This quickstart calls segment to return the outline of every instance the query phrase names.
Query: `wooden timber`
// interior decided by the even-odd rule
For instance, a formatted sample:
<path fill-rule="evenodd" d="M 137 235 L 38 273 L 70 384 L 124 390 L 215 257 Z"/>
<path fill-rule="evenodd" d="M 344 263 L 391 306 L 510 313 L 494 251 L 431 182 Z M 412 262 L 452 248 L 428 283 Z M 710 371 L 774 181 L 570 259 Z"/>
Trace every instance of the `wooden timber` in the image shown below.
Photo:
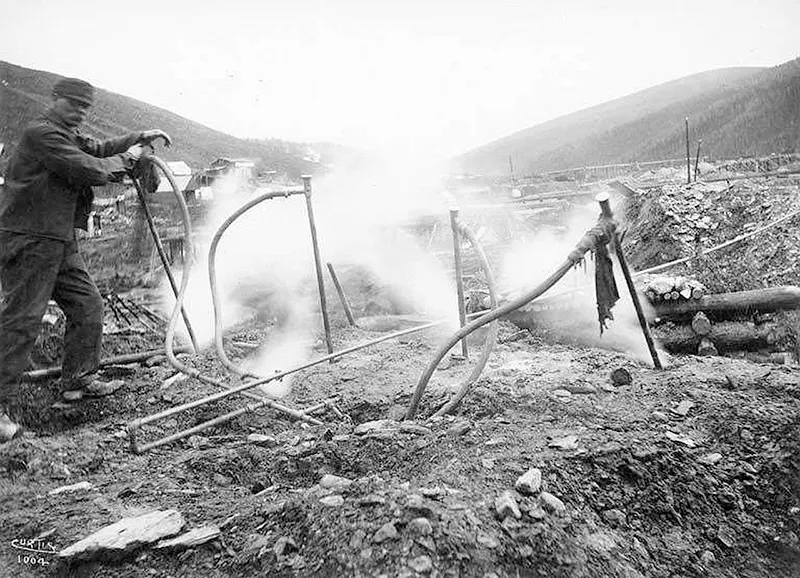
<path fill-rule="evenodd" d="M 781 329 L 774 323 L 755 324 L 751 322 L 737 321 L 727 321 L 712 324 L 709 333 L 705 336 L 698 335 L 689 325 L 667 324 L 652 328 L 653 335 L 666 350 L 675 353 L 691 353 L 714 354 L 710 348 L 714 347 L 720 352 L 739 350 L 756 350 L 772 346 L 778 343 L 783 335 Z"/>
<path fill-rule="evenodd" d="M 749 311 L 774 311 L 784 309 L 800 309 L 800 287 L 794 286 L 778 286 L 762 289 L 729 293 L 722 293 L 706 295 L 698 299 L 659 302 L 653 305 L 654 317 L 667 318 L 688 315 L 702 311 L 706 313 L 714 312 Z"/>

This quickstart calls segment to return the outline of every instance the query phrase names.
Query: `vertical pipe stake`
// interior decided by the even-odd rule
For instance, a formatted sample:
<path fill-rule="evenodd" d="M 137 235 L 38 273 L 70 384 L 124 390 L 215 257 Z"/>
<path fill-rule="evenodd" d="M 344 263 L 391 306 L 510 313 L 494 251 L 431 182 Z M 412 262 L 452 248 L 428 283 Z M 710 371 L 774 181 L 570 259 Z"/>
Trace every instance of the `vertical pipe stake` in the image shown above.
<path fill-rule="evenodd" d="M 455 271 L 458 305 L 458 310 L 460 327 L 464 327 L 466 323 L 466 313 L 464 300 L 464 296 L 462 264 L 458 223 L 459 210 L 456 208 L 450 208 L 450 219 L 453 238 L 454 251 Z M 467 338 L 461 339 L 462 348 L 462 352 L 465 359 L 469 358 Z"/>
<path fill-rule="evenodd" d="M 331 334 L 327 306 L 322 268 L 316 227 L 311 199 L 311 175 L 303 175 L 302 178 L 306 201 L 307 208 L 307 212 L 311 234 L 317 280 L 327 348 L 329 354 L 333 353 L 333 348 L 331 338 Z"/>
<path fill-rule="evenodd" d="M 327 267 L 345 313 L 348 323 L 352 326 L 357 326 L 355 321 L 348 301 L 332 264 L 328 261 Z"/>
<path fill-rule="evenodd" d="M 641 305 L 638 294 L 635 288 L 632 277 L 622 250 L 620 239 L 615 226 L 613 234 L 612 244 L 617 256 L 618 261 L 629 291 L 637 316 L 640 325 L 644 335 L 646 343 L 656 369 L 662 369 L 661 363 Z M 608 193 L 600 193 L 596 197 L 601 209 L 603 217 L 613 220 L 613 214 L 610 207 Z"/>

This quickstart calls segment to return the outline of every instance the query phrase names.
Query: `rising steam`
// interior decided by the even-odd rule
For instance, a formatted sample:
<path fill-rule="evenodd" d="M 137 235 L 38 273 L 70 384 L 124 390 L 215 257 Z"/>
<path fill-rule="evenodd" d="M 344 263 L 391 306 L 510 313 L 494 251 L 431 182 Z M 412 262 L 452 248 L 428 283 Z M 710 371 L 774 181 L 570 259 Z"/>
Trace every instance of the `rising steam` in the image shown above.
<path fill-rule="evenodd" d="M 411 224 L 420 214 L 441 213 L 440 185 L 436 179 L 405 167 L 398 171 L 382 166 L 371 171 L 362 171 L 357 174 L 336 174 L 313 180 L 313 202 L 323 263 L 331 261 L 337 269 L 353 266 L 363 270 L 413 306 L 415 311 L 439 319 L 448 318 L 454 326 L 457 322 L 453 282 L 442 265 L 422 249 L 414 237 L 403 232 L 401 226 Z M 313 347 L 321 345 L 321 320 L 311 241 L 304 196 L 266 200 L 243 215 L 229 227 L 218 246 L 216 264 L 223 327 L 230 328 L 256 314 L 272 318 L 275 322 L 264 346 L 243 367 L 264 377 L 311 359 Z M 208 346 L 213 340 L 213 311 L 209 287 L 207 261 L 208 242 L 223 221 L 244 203 L 267 190 L 254 191 L 230 176 L 215 185 L 214 201 L 200 236 L 206 241 L 197 242 L 198 258 L 193 267 L 185 301 L 185 305 L 199 341 Z M 270 394 L 277 397 L 288 393 L 289 379 L 284 377 L 281 384 L 268 384 Z M 329 305 L 335 297 L 327 280 Z M 169 297 L 169 287 L 165 284 L 162 291 Z"/>

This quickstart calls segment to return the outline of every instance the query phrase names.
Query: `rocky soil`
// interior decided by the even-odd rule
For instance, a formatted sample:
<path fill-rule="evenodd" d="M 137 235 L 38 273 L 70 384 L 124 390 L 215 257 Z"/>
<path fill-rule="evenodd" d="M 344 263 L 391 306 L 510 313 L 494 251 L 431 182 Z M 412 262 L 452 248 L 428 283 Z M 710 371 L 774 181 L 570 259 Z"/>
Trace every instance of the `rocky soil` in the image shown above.
<path fill-rule="evenodd" d="M 315 415 L 325 423 L 318 426 L 295 422 L 272 410 L 260 409 L 175 443 L 136 456 L 130 452 L 125 426 L 128 422 L 216 391 L 198 380 L 168 381 L 174 372 L 161 357 L 105 370 L 108 377 L 126 381 L 114 396 L 85 401 L 70 413 L 49 408 L 57 393 L 51 380 L 27 385 L 26 436 L 0 447 L 0 576 L 188 577 L 193 576 L 377 576 L 762 577 L 788 578 L 800 575 L 800 369 L 795 365 L 760 364 L 723 357 L 676 357 L 661 371 L 626 354 L 578 344 L 565 345 L 503 323 L 498 345 L 477 385 L 454 417 L 426 420 L 468 377 L 481 343 L 476 336 L 470 361 L 449 355 L 435 373 L 414 423 L 401 421 L 418 378 L 446 333 L 434 330 L 388 341 L 298 373 L 285 404 L 300 408 L 332 400 Z M 160 421 L 143 432 L 149 440 L 241 407 L 242 400 L 229 399 Z M 107 354 L 158 345 L 158 337 L 141 331 L 115 331 L 106 337 Z M 334 310 L 334 342 L 337 349 L 379 336 L 380 332 L 348 327 L 340 310 Z M 115 531 L 116 545 L 67 548 L 109 525 L 133 518 L 126 530 Z M 721 226 L 702 228 L 716 242 L 731 218 L 714 212 L 724 191 L 705 192 L 715 200 L 701 211 Z M 252 320 L 230 334 L 233 341 L 259 341 L 269 334 L 270 326 Z M 210 351 L 184 360 L 203 371 L 223 378 L 227 375 Z M 785 192 L 764 211 L 779 213 L 793 208 L 794 198 Z M 660 248 L 658 256 L 636 255 L 637 267 L 681 255 Z M 676 201 L 645 198 L 664 220 Z M 679 225 L 664 224 L 670 244 L 683 242 Z M 775 279 L 798 285 L 794 268 Z M 628 240 L 644 239 L 631 220 Z M 248 348 L 231 348 L 237 360 L 249 355 Z M 744 225 L 760 216 L 742 208 Z M 198 530 L 175 544 L 163 539 Z M 622 368 L 631 380 L 612 379 Z M 794 266 L 787 257 L 776 269 Z M 391 317 L 380 329 L 391 331 Z"/>

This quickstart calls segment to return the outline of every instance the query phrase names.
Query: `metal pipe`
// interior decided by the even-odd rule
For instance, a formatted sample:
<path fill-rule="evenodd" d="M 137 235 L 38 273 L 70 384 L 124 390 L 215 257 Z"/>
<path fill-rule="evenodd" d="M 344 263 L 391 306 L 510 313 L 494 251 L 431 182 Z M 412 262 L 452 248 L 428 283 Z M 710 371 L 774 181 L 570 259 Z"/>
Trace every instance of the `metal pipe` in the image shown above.
<path fill-rule="evenodd" d="M 311 185 L 311 176 L 305 174 L 302 178 L 306 199 L 307 212 L 312 239 L 315 267 L 319 291 L 320 302 L 328 354 L 333 352 L 329 319 L 328 315 L 323 275 L 315 221 L 311 199 L 312 192 Z"/>
<path fill-rule="evenodd" d="M 656 369 L 662 369 L 662 368 L 644 312 L 622 249 L 620 238 L 615 226 L 612 232 L 612 241 L 620 267 L 630 294 L 637 316 L 641 328 L 649 351 Z M 610 221 L 613 220 L 613 214 L 610 207 L 609 197 L 608 193 L 603 192 L 598 194 L 596 199 L 600 205 L 603 217 Z"/>
<path fill-rule="evenodd" d="M 135 425 L 139 426 L 166 418 L 179 413 L 246 391 L 255 387 L 311 367 L 373 345 L 408 334 L 432 328 L 446 323 L 445 319 L 433 322 L 388 334 L 325 356 L 320 358 L 277 373 L 272 376 L 258 379 L 241 385 L 226 389 L 222 391 L 194 401 L 188 402 L 180 406 L 176 406 L 155 414 L 136 420 Z"/>
<path fill-rule="evenodd" d="M 483 349 L 476 365 L 457 393 L 447 403 L 434 413 L 434 417 L 444 415 L 453 411 L 470 391 L 480 376 L 496 343 L 499 329 L 497 320 L 490 323 L 490 331 L 485 340 Z M 498 304 L 497 291 L 493 273 L 487 257 L 477 238 L 466 225 L 457 220 L 458 231 L 469 240 L 478 257 L 485 274 L 489 290 L 490 305 L 493 310 Z"/>
<path fill-rule="evenodd" d="M 691 164 L 690 153 L 689 130 L 689 121 L 688 117 L 685 117 L 685 129 L 686 151 L 687 175 L 687 184 L 691 184 Z"/>
<path fill-rule="evenodd" d="M 349 303 L 341 285 L 332 264 L 328 261 L 327 267 L 345 313 L 347 319 L 350 325 L 355 327 L 357 324 L 353 316 Z"/>
<path fill-rule="evenodd" d="M 253 377 L 260 377 L 252 373 L 243 370 L 230 361 L 224 349 L 222 317 L 216 271 L 216 255 L 219 243 L 223 235 L 233 222 L 255 206 L 265 201 L 281 197 L 286 198 L 293 195 L 304 195 L 306 190 L 291 190 L 287 191 L 265 193 L 248 201 L 228 217 L 217 229 L 209 246 L 208 259 L 208 273 L 214 320 L 214 343 L 217 354 L 225 367 L 240 376 Z"/>
<path fill-rule="evenodd" d="M 124 354 L 103 359 L 100 362 L 99 367 L 105 367 L 111 365 L 121 365 L 143 361 L 159 355 L 164 355 L 165 351 L 162 348 L 157 350 L 149 350 L 141 352 L 128 354 Z M 62 370 L 61 366 L 52 367 L 29 371 L 24 373 L 22 378 L 26 381 L 35 381 L 61 375 Z M 191 347 L 180 347 L 175 350 L 179 353 L 185 353 L 192 352 Z"/>
<path fill-rule="evenodd" d="M 165 353 L 170 364 L 180 372 L 208 384 L 230 391 L 227 385 L 215 379 L 203 374 L 198 370 L 187 366 L 177 359 L 174 349 L 174 338 L 179 313 L 182 309 L 183 300 L 188 286 L 190 268 L 195 255 L 191 227 L 191 220 L 186 202 L 174 177 L 166 163 L 153 155 L 152 160 L 165 174 L 170 183 L 181 213 L 185 236 L 188 245 L 187 252 L 187 257 L 175 305 L 167 323 L 165 339 Z M 135 420 L 127 425 L 130 430 L 136 430 L 141 422 L 153 421 L 147 418 L 143 420 Z M 306 416 L 303 420 L 316 425 L 320 425 L 321 421 Z M 274 408 L 283 411 L 282 406 L 274 406 Z M 249 397 L 255 397 L 250 393 L 245 393 Z M 261 402 L 262 397 L 254 396 Z M 135 445 L 132 441 L 132 447 L 135 451 Z"/>
<path fill-rule="evenodd" d="M 137 179 L 133 178 L 132 180 L 135 187 L 152 237 L 158 254 L 166 273 L 174 295 L 177 298 L 179 291 L 160 237 L 157 230 L 144 193 Z M 181 313 L 195 353 L 199 350 L 196 337 L 185 309 L 181 306 Z M 169 181 L 172 172 L 166 164 L 161 163 L 160 168 L 167 176 Z M 152 161 L 160 160 L 155 157 L 151 157 Z M 174 180 L 174 176 L 170 181 Z"/>
<path fill-rule="evenodd" d="M 521 307 L 540 296 L 555 285 L 576 263 L 580 262 L 584 254 L 594 246 L 597 242 L 610 240 L 613 227 L 613 222 L 603 219 L 583 236 L 574 249 L 568 256 L 566 261 L 552 274 L 533 290 L 491 311 L 458 330 L 449 340 L 440 347 L 419 380 L 404 419 L 412 419 L 427 385 L 436 368 L 448 351 L 462 339 L 485 324 L 500 318 L 512 311 Z"/>
<path fill-rule="evenodd" d="M 466 315 L 464 298 L 462 262 L 461 258 L 460 241 L 458 229 L 458 218 L 459 210 L 456 208 L 450 208 L 450 221 L 453 239 L 453 249 L 455 268 L 455 276 L 458 304 L 458 314 L 460 327 L 464 327 L 466 320 Z M 461 341 L 462 353 L 465 359 L 469 358 L 468 344 L 466 338 Z"/>
<path fill-rule="evenodd" d="M 138 444 L 138 426 L 128 427 L 129 440 L 134 453 L 139 454 L 149 450 L 195 434 L 217 425 L 224 423 L 246 413 L 255 411 L 263 407 L 271 407 L 298 419 L 307 421 L 320 425 L 319 421 L 309 417 L 303 412 L 291 409 L 278 403 L 271 399 L 265 398 L 223 415 L 201 423 L 195 426 L 164 437 L 149 443 Z"/>

